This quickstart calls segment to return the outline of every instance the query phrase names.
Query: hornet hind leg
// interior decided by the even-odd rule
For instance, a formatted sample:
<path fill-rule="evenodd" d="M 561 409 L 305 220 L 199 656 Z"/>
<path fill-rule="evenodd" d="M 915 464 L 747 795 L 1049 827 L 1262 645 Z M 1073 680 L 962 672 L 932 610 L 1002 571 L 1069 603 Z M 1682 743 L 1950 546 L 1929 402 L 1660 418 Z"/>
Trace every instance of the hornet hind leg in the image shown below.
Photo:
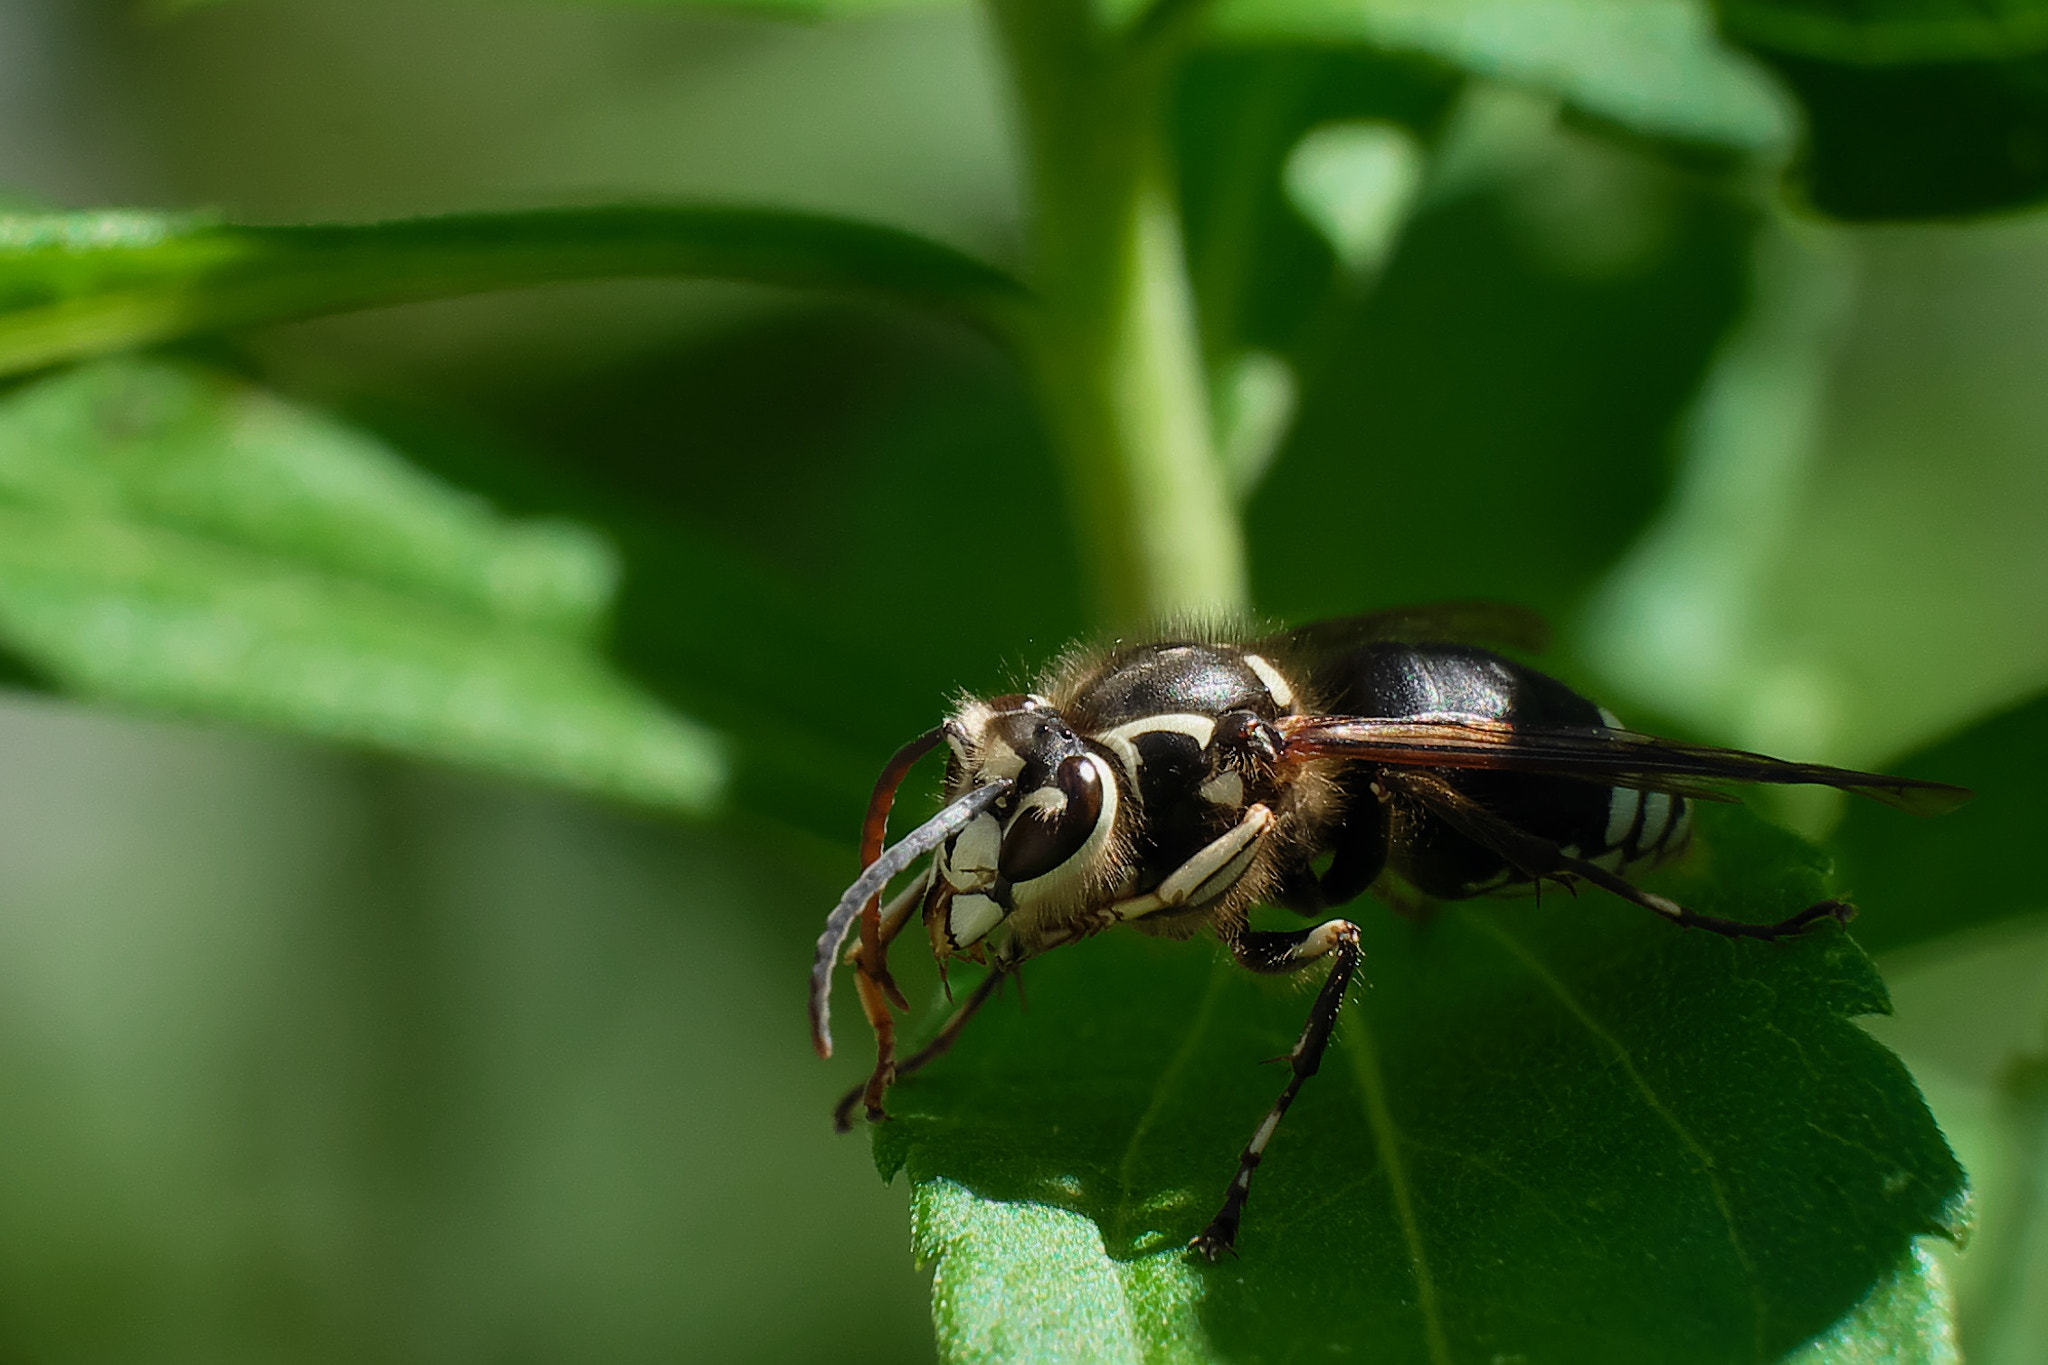
<path fill-rule="evenodd" d="M 1643 890 L 1616 873 L 1595 863 L 1565 853 L 1556 843 L 1516 827 L 1438 777 L 1425 771 L 1389 771 L 1382 776 L 1389 787 L 1414 799 L 1470 839 L 1506 860 L 1516 871 L 1530 878 L 1581 879 L 1645 908 L 1682 927 L 1703 929 L 1726 937 L 1771 940 L 1794 935 L 1826 918 L 1845 924 L 1854 916 L 1854 907 L 1839 900 L 1825 900 L 1772 924 L 1754 924 L 1698 913 L 1660 895 Z"/>

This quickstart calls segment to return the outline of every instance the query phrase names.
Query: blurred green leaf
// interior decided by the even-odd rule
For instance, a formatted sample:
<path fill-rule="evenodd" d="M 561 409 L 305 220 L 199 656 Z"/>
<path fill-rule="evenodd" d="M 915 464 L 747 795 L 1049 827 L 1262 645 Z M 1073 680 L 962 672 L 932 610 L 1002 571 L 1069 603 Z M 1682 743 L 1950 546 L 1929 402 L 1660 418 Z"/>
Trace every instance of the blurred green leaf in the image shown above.
<path fill-rule="evenodd" d="M 2048 3 L 2040 0 L 1826 0 L 1712 0 L 1726 30 L 1743 41 L 1829 61 L 1870 65 L 2005 59 L 2048 50 Z"/>
<path fill-rule="evenodd" d="M 1191 274 L 1198 295 L 1205 352 L 1213 368 L 1233 367 L 1244 350 L 1269 351 L 1298 366 L 1305 353 L 1324 347 L 1333 325 L 1350 316 L 1363 282 L 1340 261 L 1331 243 L 1290 197 L 1283 170 L 1306 139 L 1328 126 L 1382 125 L 1410 132 L 1425 148 L 1436 139 L 1456 108 L 1457 77 L 1417 58 L 1348 46 L 1262 46 L 1206 48 L 1190 56 L 1173 111 Z M 1388 226 L 1391 235 L 1406 218 L 1406 204 Z"/>
<path fill-rule="evenodd" d="M 1981 1365 L 2033 1365 L 2048 1334 L 2048 1298 L 2040 1292 L 2048 1266 L 2048 1053 L 2037 1049 L 2010 1059 L 1997 1088 L 1996 1111 L 2005 1139 L 2013 1184 L 1997 1221 L 1977 1245 L 1979 1290 L 1974 1315 L 1963 1323 L 1968 1359 Z"/>
<path fill-rule="evenodd" d="M 960 4 L 965 0 L 591 0 L 589 2 L 649 7 L 710 9 L 797 19 L 828 20 Z M 181 3 L 211 3 L 215 0 L 181 0 Z"/>
<path fill-rule="evenodd" d="M 1385 276 L 1336 337 L 1320 383 L 1305 388 L 1299 422 L 1246 511 L 1255 588 L 1262 606 L 1286 620 L 1312 620 L 1378 605 L 1507 594 L 1562 621 L 1632 539 L 1664 495 L 1672 473 L 1666 454 L 1673 422 L 1689 401 L 1741 296 L 1749 222 L 1727 203 L 1653 182 L 1636 227 L 1623 226 L 1630 200 L 1608 200 L 1560 221 L 1555 233 L 1581 243 L 1617 226 L 1640 239 L 1621 268 L 1570 274 L 1543 256 L 1547 248 L 1500 197 L 1465 200 L 1414 222 Z"/>
<path fill-rule="evenodd" d="M 1425 165 L 1423 149 L 1412 135 L 1394 123 L 1363 121 L 1330 122 L 1310 131 L 1294 149 L 1284 168 L 1283 182 L 1293 206 L 1321 232 L 1346 269 L 1359 277 L 1371 276 L 1384 264 L 1422 186 Z"/>
<path fill-rule="evenodd" d="M 1549 91 L 1587 115 L 1642 135 L 1754 154 L 1768 153 L 1788 144 L 1793 127 L 1786 104 L 1763 73 L 1717 37 L 1708 12 L 1693 0 L 1217 0 L 1213 31 L 1233 41 L 1359 42 L 1389 51 L 1426 55 L 1473 74 Z"/>
<path fill-rule="evenodd" d="M 1982 721 L 1949 739 L 1887 763 L 1887 770 L 1971 787 L 1976 797 L 1960 810 L 1930 821 L 1902 821 L 1896 812 L 1862 802 L 1852 805 L 1833 839 L 1846 884 L 1864 913 L 1856 920 L 1856 937 L 1874 951 L 1888 951 L 2048 907 L 2048 896 L 2039 883 L 2040 820 L 2048 805 L 2048 695 Z"/>
<path fill-rule="evenodd" d="M 606 368 L 490 376 L 454 410 L 360 380 L 330 401 L 427 469 L 513 513 L 570 517 L 601 529 L 625 565 L 612 638 L 615 661 L 666 702 L 720 727 L 733 757 L 733 802 L 842 843 L 856 831 L 882 757 L 937 721 L 958 689 L 1013 691 L 1085 627 L 1077 555 L 1037 416 L 1012 357 L 971 332 L 854 300 L 763 311 Z M 978 546 L 991 547 L 963 577 L 964 543 L 952 534 L 970 507 Z"/>
<path fill-rule="evenodd" d="M 595 648 L 618 571 L 607 546 L 570 524 L 510 523 L 478 502 L 425 478 L 375 441 L 247 387 L 168 365 L 107 362 L 20 388 L 0 404 L 0 642 L 56 686 L 87 698 L 192 716 L 228 718 L 536 779 L 658 806 L 701 812 L 716 801 L 725 777 L 721 748 L 708 731 L 665 710 L 610 671 Z"/>
<path fill-rule="evenodd" d="M 1788 81 L 1808 114 L 1809 138 L 1793 174 L 1808 199 L 1823 212 L 1858 220 L 1941 216 L 1994 211 L 2048 197 L 2048 3 L 2023 0 L 1715 0 L 1727 35 L 1760 55 Z"/>
<path fill-rule="evenodd" d="M 1238 1153 L 1283 1079 L 1251 1063 L 1287 1052 L 1302 1025 L 1307 992 L 1237 970 L 1214 950 L 1112 933 L 1028 969 L 1029 1013 L 998 1001 L 945 1060 L 899 1087 L 875 1144 L 882 1171 L 909 1170 L 918 1255 L 935 1264 L 934 1307 L 943 1359 L 972 1362 L 1047 1358 L 1293 1360 L 1369 1351 L 1375 1360 L 1769 1361 L 1826 1332 L 1824 1359 L 1942 1360 L 1943 1331 L 1899 1333 L 1904 1320 L 1941 1327 L 1942 1301 L 1909 1263 L 1915 1237 L 1956 1231 L 1964 1180 L 1903 1066 L 1849 1020 L 1889 1007 L 1876 971 L 1852 939 L 1833 929 L 1774 946 L 1675 932 L 1640 911 L 1594 893 L 1517 905 L 1457 905 L 1419 924 L 1360 905 L 1370 986 L 1350 1003 L 1319 1078 L 1305 1088 L 1259 1171 L 1235 1262 L 1193 1264 L 1181 1247 L 1215 1210 Z M 1711 809 L 1694 852 L 1658 885 L 1702 909 L 1768 920 L 1823 894 L 1818 851 L 1736 809 Z"/>
<path fill-rule="evenodd" d="M 685 276 L 861 292 L 961 315 L 993 328 L 1022 295 L 1021 287 L 1000 271 L 950 248 L 904 231 L 841 219 L 770 209 L 626 206 L 462 215 L 361 225 L 232 226 L 187 216 L 135 211 L 0 216 L 0 374 L 16 373 L 66 360 L 266 321 L 557 281 L 632 276 Z"/>

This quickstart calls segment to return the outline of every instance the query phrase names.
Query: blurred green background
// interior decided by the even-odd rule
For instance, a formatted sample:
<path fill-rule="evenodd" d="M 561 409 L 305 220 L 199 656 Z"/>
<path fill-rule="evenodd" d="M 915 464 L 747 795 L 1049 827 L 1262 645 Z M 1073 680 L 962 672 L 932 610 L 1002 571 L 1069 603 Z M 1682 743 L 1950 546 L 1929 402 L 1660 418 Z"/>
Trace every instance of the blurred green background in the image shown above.
<path fill-rule="evenodd" d="M 816 923 L 845 879 L 866 783 L 892 745 L 929 724 L 954 689 L 1016 682 L 1089 624 L 1078 554 L 1024 382 L 996 348 L 961 329 L 882 308 L 727 284 L 567 285 L 264 328 L 185 350 L 343 420 L 510 514 L 576 518 L 604 533 L 624 566 L 613 639 L 627 669 L 665 698 L 727 730 L 742 757 L 735 813 L 695 826 L 384 758 L 7 693 L 0 720 L 0 1359 L 909 1360 L 931 1352 L 924 1284 L 907 1263 L 902 1189 L 878 1186 L 863 1139 L 834 1139 L 825 1110 L 862 1068 L 858 1046 L 817 1064 L 798 1001 Z M 1192 82 L 1181 134 L 1201 148 L 1204 90 L 1284 78 L 1298 102 L 1274 121 L 1289 137 L 1326 118 L 1394 117 L 1438 140 L 1439 158 L 1386 262 L 1311 310 L 1288 279 L 1331 271 L 1330 251 L 1298 216 L 1273 231 L 1234 311 L 1242 340 L 1312 361 L 1318 375 L 1247 511 L 1255 604 L 1281 620 L 1468 595 L 1532 602 L 1560 624 L 1558 670 L 1644 722 L 1808 760 L 1879 765 L 2040 690 L 2048 673 L 2048 217 L 2023 213 L 1972 225 L 1838 228 L 1773 208 L 1770 190 L 1587 131 L 1543 97 L 1386 60 L 1375 109 L 1315 104 L 1340 72 L 1221 60 Z M 801 28 L 682 8 L 297 0 L 191 6 L 0 0 L 0 185 L 17 206 L 202 205 L 257 223 L 679 197 L 803 206 L 899 224 L 1005 263 L 1022 252 L 1016 165 L 984 20 L 952 8 Z M 1976 1247 L 1950 1264 L 1976 1359 L 2048 1360 L 2048 1246 L 2044 1122 L 2012 1068 L 2048 1048 L 2048 927 L 2023 890 L 1998 924 L 1884 957 L 1899 1014 L 1872 1027 L 1909 1061 L 1979 1189 Z M 1201 207 L 1209 157 L 1185 159 L 1194 274 L 1239 230 Z M 1838 815 L 1826 800 L 1782 803 L 1783 817 L 1821 831 Z"/>

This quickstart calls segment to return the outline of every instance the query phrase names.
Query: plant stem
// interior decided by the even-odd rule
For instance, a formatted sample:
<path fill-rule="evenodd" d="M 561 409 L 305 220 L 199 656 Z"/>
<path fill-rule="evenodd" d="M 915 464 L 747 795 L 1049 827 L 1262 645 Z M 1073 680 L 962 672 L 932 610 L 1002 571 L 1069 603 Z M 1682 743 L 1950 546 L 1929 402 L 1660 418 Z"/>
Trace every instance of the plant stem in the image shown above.
<path fill-rule="evenodd" d="M 1092 0 L 991 0 L 1013 76 L 1034 212 L 1034 283 L 1040 304 L 1023 340 L 1061 457 L 1075 517 L 1092 562 L 1098 613 L 1111 625 L 1136 625 L 1149 618 L 1240 612 L 1247 602 L 1241 528 L 1212 445 L 1200 345 L 1164 128 L 1177 42 L 1132 43 L 1101 29 Z"/>

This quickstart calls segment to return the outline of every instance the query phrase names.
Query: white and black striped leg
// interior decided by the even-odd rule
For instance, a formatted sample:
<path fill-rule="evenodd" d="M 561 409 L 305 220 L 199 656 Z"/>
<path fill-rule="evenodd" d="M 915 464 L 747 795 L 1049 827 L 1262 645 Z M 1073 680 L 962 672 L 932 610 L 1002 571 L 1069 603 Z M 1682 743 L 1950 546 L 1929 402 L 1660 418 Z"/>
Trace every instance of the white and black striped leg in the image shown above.
<path fill-rule="evenodd" d="M 1755 924 L 1697 913 L 1663 896 L 1640 889 L 1623 877 L 1595 863 L 1566 854 L 1555 842 L 1524 832 L 1433 775 L 1419 772 L 1389 773 L 1384 779 L 1424 804 L 1460 832 L 1506 859 L 1516 870 L 1530 877 L 1578 877 L 1654 912 L 1680 927 L 1697 928 L 1732 938 L 1751 938 L 1768 941 L 1795 935 L 1823 919 L 1846 924 L 1855 914 L 1854 906 L 1839 900 L 1821 901 L 1785 919 L 1769 924 Z"/>
<path fill-rule="evenodd" d="M 1111 905 L 1113 920 L 1134 920 L 1159 911 L 1197 908 L 1225 896 L 1250 868 L 1259 851 L 1261 841 L 1274 825 L 1273 812 L 1262 803 L 1249 806 L 1238 823 L 1188 858 L 1152 891 Z"/>
<path fill-rule="evenodd" d="M 1231 944 L 1234 956 L 1243 966 L 1265 973 L 1292 973 L 1326 956 L 1334 956 L 1330 971 L 1311 1009 L 1303 1032 L 1285 1059 L 1292 1067 L 1292 1076 L 1240 1157 L 1239 1165 L 1219 1212 L 1188 1245 L 1212 1262 L 1234 1247 L 1252 1177 L 1280 1122 L 1305 1080 L 1318 1071 L 1350 981 L 1360 960 L 1360 930 L 1351 922 L 1339 919 L 1296 933 L 1242 931 Z"/>
<path fill-rule="evenodd" d="M 911 1075 L 950 1050 L 971 1019 L 994 994 L 1003 980 L 1014 972 L 1015 967 L 998 965 L 988 973 L 929 1043 L 899 1064 L 892 1061 L 890 1069 L 891 1079 L 896 1080 Z M 834 1108 L 834 1127 L 839 1132 L 849 1132 L 853 1125 L 853 1111 L 868 1095 L 872 1082 L 854 1087 L 843 1096 Z M 878 1105 L 870 1102 L 866 1115 L 871 1122 L 884 1120 L 888 1116 Z"/>

